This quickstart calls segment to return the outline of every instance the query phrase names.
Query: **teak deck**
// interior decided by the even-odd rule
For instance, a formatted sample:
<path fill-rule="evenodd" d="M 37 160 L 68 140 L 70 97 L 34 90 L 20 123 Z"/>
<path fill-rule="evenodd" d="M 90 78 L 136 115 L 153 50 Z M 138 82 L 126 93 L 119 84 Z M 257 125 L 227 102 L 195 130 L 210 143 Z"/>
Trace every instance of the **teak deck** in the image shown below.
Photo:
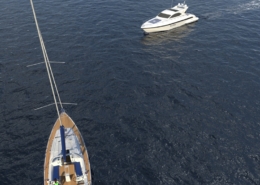
<path fill-rule="evenodd" d="M 87 173 L 87 178 L 89 183 L 91 183 L 91 176 L 90 165 L 87 151 L 85 146 L 84 141 L 77 127 L 70 117 L 64 112 L 60 114 L 60 118 L 63 126 L 66 128 L 72 128 L 79 141 L 82 153 L 84 157 L 84 162 L 86 167 Z M 68 165 L 64 165 L 59 168 L 60 181 L 61 185 L 77 185 L 76 179 L 76 175 L 75 171 L 74 166 L 73 164 L 66 164 Z M 49 138 L 46 150 L 45 158 L 44 171 L 44 185 L 49 185 L 48 182 L 49 181 L 48 176 L 51 149 L 52 143 L 55 136 L 56 131 L 60 128 L 60 123 L 58 118 L 54 125 Z M 68 166 L 71 181 L 66 183 L 64 174 L 66 173 L 65 170 L 65 166 Z"/>

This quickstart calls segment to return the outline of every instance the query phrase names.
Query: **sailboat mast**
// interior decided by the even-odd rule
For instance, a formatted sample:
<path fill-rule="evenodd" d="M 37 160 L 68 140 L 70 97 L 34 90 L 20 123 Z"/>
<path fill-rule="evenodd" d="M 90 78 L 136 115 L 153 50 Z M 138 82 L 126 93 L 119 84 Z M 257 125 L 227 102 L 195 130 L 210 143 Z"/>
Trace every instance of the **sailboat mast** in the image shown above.
<path fill-rule="evenodd" d="M 51 67 L 47 53 L 42 36 L 41 34 L 36 15 L 34 8 L 33 1 L 31 0 L 30 1 L 32 8 L 33 13 L 39 38 L 43 54 L 47 72 L 53 96 L 56 108 L 56 109 L 60 123 L 61 126 L 62 124 L 60 117 L 60 114 L 56 98 L 56 95 L 58 96 L 61 108 L 63 108 L 62 105 L 58 91 L 54 77 L 52 71 Z M 54 91 L 53 83 L 55 86 L 55 90 Z M 56 89 L 56 93 L 55 93 L 55 91 Z"/>

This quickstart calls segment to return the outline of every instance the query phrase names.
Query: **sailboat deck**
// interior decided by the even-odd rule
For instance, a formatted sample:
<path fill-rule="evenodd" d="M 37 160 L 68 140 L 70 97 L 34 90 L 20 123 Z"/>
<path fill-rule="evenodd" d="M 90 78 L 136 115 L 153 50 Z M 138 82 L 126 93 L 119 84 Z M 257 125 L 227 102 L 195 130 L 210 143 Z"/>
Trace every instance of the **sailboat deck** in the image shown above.
<path fill-rule="evenodd" d="M 85 165 L 86 169 L 86 172 L 82 172 L 86 174 L 87 174 L 87 178 L 90 185 L 91 183 L 91 178 L 90 165 L 87 151 L 85 147 L 84 141 L 76 125 L 75 124 L 68 115 L 64 112 L 65 113 L 61 113 L 60 117 L 62 124 L 65 128 L 72 128 L 79 141 L 80 145 L 81 152 L 82 152 Z M 44 185 L 49 185 L 49 181 L 51 180 L 49 176 L 49 170 L 51 151 L 52 144 L 55 136 L 56 131 L 60 129 L 60 123 L 58 118 L 56 122 L 54 125 L 49 138 L 46 150 L 45 158 L 44 173 Z M 77 185 L 76 178 L 76 174 L 75 169 L 73 164 L 65 164 L 67 165 L 60 166 L 59 169 L 59 174 L 60 178 L 59 180 L 61 185 Z M 66 172 L 69 173 L 71 181 L 67 182 L 65 176 Z"/>
<path fill-rule="evenodd" d="M 75 170 L 74 166 L 73 164 L 69 164 L 67 165 L 61 166 L 59 169 L 60 180 L 61 184 L 66 185 L 77 185 L 76 181 Z M 71 180 L 70 182 L 66 182 L 66 180 L 65 175 L 68 174 Z"/>

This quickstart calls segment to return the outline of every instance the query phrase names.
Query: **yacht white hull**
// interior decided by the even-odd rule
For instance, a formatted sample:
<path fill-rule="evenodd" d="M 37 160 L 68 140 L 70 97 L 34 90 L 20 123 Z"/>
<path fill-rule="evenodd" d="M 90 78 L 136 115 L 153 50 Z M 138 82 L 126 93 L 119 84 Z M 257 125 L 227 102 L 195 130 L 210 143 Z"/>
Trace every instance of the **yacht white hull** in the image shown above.
<path fill-rule="evenodd" d="M 195 15 L 187 13 L 186 12 L 188 8 L 188 7 L 185 3 L 177 3 L 179 4 L 171 8 L 167 9 L 164 10 L 155 17 L 149 20 L 142 24 L 141 28 L 145 33 L 149 33 L 165 31 L 173 29 L 196 21 L 199 19 Z"/>
<path fill-rule="evenodd" d="M 181 26 L 192 23 L 198 21 L 199 18 L 195 16 L 194 16 L 191 18 L 186 20 L 175 22 L 173 22 L 168 24 L 155 27 L 152 27 L 142 28 L 145 33 L 152 33 L 156 32 L 167 31 Z"/>

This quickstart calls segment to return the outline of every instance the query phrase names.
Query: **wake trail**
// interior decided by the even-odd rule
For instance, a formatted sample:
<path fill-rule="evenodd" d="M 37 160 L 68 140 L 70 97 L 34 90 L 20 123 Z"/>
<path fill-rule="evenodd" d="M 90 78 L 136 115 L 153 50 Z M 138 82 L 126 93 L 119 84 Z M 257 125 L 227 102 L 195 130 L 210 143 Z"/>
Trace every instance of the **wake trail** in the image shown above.
<path fill-rule="evenodd" d="M 201 17 L 203 19 L 207 19 L 212 20 L 225 16 L 232 14 L 235 15 L 239 15 L 246 12 L 260 9 L 260 0 L 252 0 L 252 1 L 245 3 L 239 4 L 235 6 L 230 5 L 230 6 L 225 8 L 219 9 L 215 12 L 207 13 L 202 14 Z M 226 5 L 228 5 L 227 3 Z"/>

